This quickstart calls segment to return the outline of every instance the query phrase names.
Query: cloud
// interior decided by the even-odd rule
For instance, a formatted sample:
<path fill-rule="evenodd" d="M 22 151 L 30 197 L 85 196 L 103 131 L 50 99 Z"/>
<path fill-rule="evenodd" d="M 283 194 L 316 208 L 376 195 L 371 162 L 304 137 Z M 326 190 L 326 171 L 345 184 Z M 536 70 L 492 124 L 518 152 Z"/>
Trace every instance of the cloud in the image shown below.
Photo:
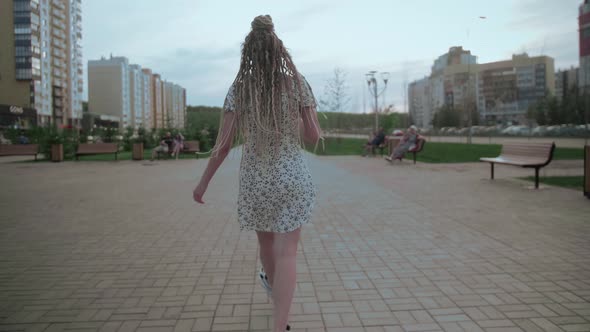
<path fill-rule="evenodd" d="M 240 52 L 239 45 L 234 48 L 179 48 L 157 56 L 148 56 L 139 60 L 142 66 L 152 69 L 156 73 L 161 74 L 163 79 L 179 84 L 187 89 L 188 103 L 192 105 L 222 105 L 225 94 L 235 75 L 239 64 Z"/>
<path fill-rule="evenodd" d="M 298 30 L 305 26 L 309 21 L 324 14 L 328 13 L 334 8 L 333 4 L 323 3 L 314 3 L 313 5 L 300 9 L 296 10 L 288 14 L 288 19 L 281 22 L 280 29 L 282 32 L 287 33 L 293 32 Z"/>
<path fill-rule="evenodd" d="M 535 40 L 522 46 L 522 50 L 526 52 L 531 56 L 535 56 L 543 53 L 543 55 L 549 55 L 555 59 L 555 70 L 567 68 L 571 66 L 578 66 L 579 62 L 578 41 L 577 31 L 553 34 L 543 38 Z"/>
<path fill-rule="evenodd" d="M 513 5 L 513 10 L 516 14 L 514 19 L 510 22 L 509 27 L 517 29 L 530 29 L 555 30 L 556 26 L 561 27 L 561 26 L 575 24 L 578 13 L 578 2 L 558 0 L 520 0 Z"/>

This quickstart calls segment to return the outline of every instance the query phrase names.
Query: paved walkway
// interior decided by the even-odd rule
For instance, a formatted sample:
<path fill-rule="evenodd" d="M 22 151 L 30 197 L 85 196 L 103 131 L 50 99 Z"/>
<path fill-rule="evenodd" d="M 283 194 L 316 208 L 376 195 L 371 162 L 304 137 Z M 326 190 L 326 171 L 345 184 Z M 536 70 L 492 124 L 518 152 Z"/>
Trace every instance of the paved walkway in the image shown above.
<path fill-rule="evenodd" d="M 489 170 L 486 164 L 443 165 L 399 163 L 392 166 L 382 160 L 353 157 L 310 158 L 311 166 L 320 193 L 313 224 L 304 228 L 298 263 L 298 284 L 291 320 L 294 331 L 320 332 L 479 331 L 590 331 L 590 202 L 577 191 L 548 187 L 536 192 L 527 188 L 528 184 L 512 178 L 531 173 L 512 167 L 497 167 L 497 181 L 488 181 Z M 238 155 L 233 154 L 212 182 L 203 207 L 191 202 L 191 190 L 207 161 L 163 161 L 149 167 L 137 162 L 0 163 L 0 331 L 268 331 L 272 306 L 256 280 L 257 248 L 254 233 L 239 233 L 235 213 Z M 545 172 L 558 172 L 579 166 L 565 164 Z"/>

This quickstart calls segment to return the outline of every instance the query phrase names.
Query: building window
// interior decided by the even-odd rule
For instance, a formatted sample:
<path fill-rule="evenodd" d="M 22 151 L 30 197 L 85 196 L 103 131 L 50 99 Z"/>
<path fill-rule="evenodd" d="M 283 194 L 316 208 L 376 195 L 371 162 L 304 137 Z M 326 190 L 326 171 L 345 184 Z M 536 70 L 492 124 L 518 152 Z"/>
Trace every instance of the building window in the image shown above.
<path fill-rule="evenodd" d="M 582 37 L 585 38 L 589 38 L 590 36 L 590 27 L 589 27 L 582 29 Z"/>

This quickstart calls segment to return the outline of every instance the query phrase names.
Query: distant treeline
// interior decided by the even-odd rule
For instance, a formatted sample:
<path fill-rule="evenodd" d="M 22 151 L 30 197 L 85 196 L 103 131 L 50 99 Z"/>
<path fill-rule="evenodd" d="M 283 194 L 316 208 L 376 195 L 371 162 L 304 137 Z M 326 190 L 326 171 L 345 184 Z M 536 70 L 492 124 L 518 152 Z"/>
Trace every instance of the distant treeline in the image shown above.
<path fill-rule="evenodd" d="M 330 112 L 320 112 L 318 116 L 321 128 L 325 131 L 341 132 L 348 133 L 365 133 L 369 134 L 375 128 L 375 114 L 344 113 Z M 391 113 L 387 114 L 379 114 L 379 127 L 383 127 L 388 133 L 395 129 L 400 129 L 408 127 L 410 124 L 410 119 L 407 113 Z"/>
<path fill-rule="evenodd" d="M 369 134 L 374 128 L 375 124 L 375 114 L 370 114 L 348 113 L 326 112 L 319 112 L 318 117 L 321 128 L 325 131 L 355 133 L 365 133 Z M 187 127 L 201 129 L 206 128 L 209 130 L 217 130 L 220 122 L 221 111 L 221 107 L 195 106 L 189 106 L 187 109 Z M 410 120 L 407 113 L 392 113 L 388 114 L 379 114 L 379 126 L 384 128 L 388 133 L 394 129 L 407 128 L 410 124 Z"/>

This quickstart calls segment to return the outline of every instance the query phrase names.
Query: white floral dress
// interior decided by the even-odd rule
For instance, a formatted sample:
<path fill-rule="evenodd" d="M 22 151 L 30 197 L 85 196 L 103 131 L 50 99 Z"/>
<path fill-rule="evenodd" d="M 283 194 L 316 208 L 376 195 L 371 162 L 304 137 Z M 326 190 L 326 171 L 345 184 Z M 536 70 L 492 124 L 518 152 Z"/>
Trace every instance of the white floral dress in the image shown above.
<path fill-rule="evenodd" d="M 277 141 L 262 152 L 257 154 L 254 149 L 254 140 L 249 141 L 246 137 L 253 137 L 257 130 L 256 126 L 250 125 L 244 135 L 246 139 L 241 160 L 238 205 L 238 219 L 241 230 L 249 230 L 282 233 L 290 232 L 310 222 L 316 194 L 311 175 L 300 144 L 297 125 L 292 130 L 283 134 Z M 284 94 L 281 112 L 282 121 L 286 123 L 290 121 L 286 105 L 286 98 L 297 98 L 300 107 L 309 106 L 315 106 L 315 99 L 313 93 L 306 80 L 301 76 L 304 90 L 300 101 L 297 93 Z M 224 103 L 224 112 L 235 112 L 234 94 L 235 87 L 231 86 Z"/>

